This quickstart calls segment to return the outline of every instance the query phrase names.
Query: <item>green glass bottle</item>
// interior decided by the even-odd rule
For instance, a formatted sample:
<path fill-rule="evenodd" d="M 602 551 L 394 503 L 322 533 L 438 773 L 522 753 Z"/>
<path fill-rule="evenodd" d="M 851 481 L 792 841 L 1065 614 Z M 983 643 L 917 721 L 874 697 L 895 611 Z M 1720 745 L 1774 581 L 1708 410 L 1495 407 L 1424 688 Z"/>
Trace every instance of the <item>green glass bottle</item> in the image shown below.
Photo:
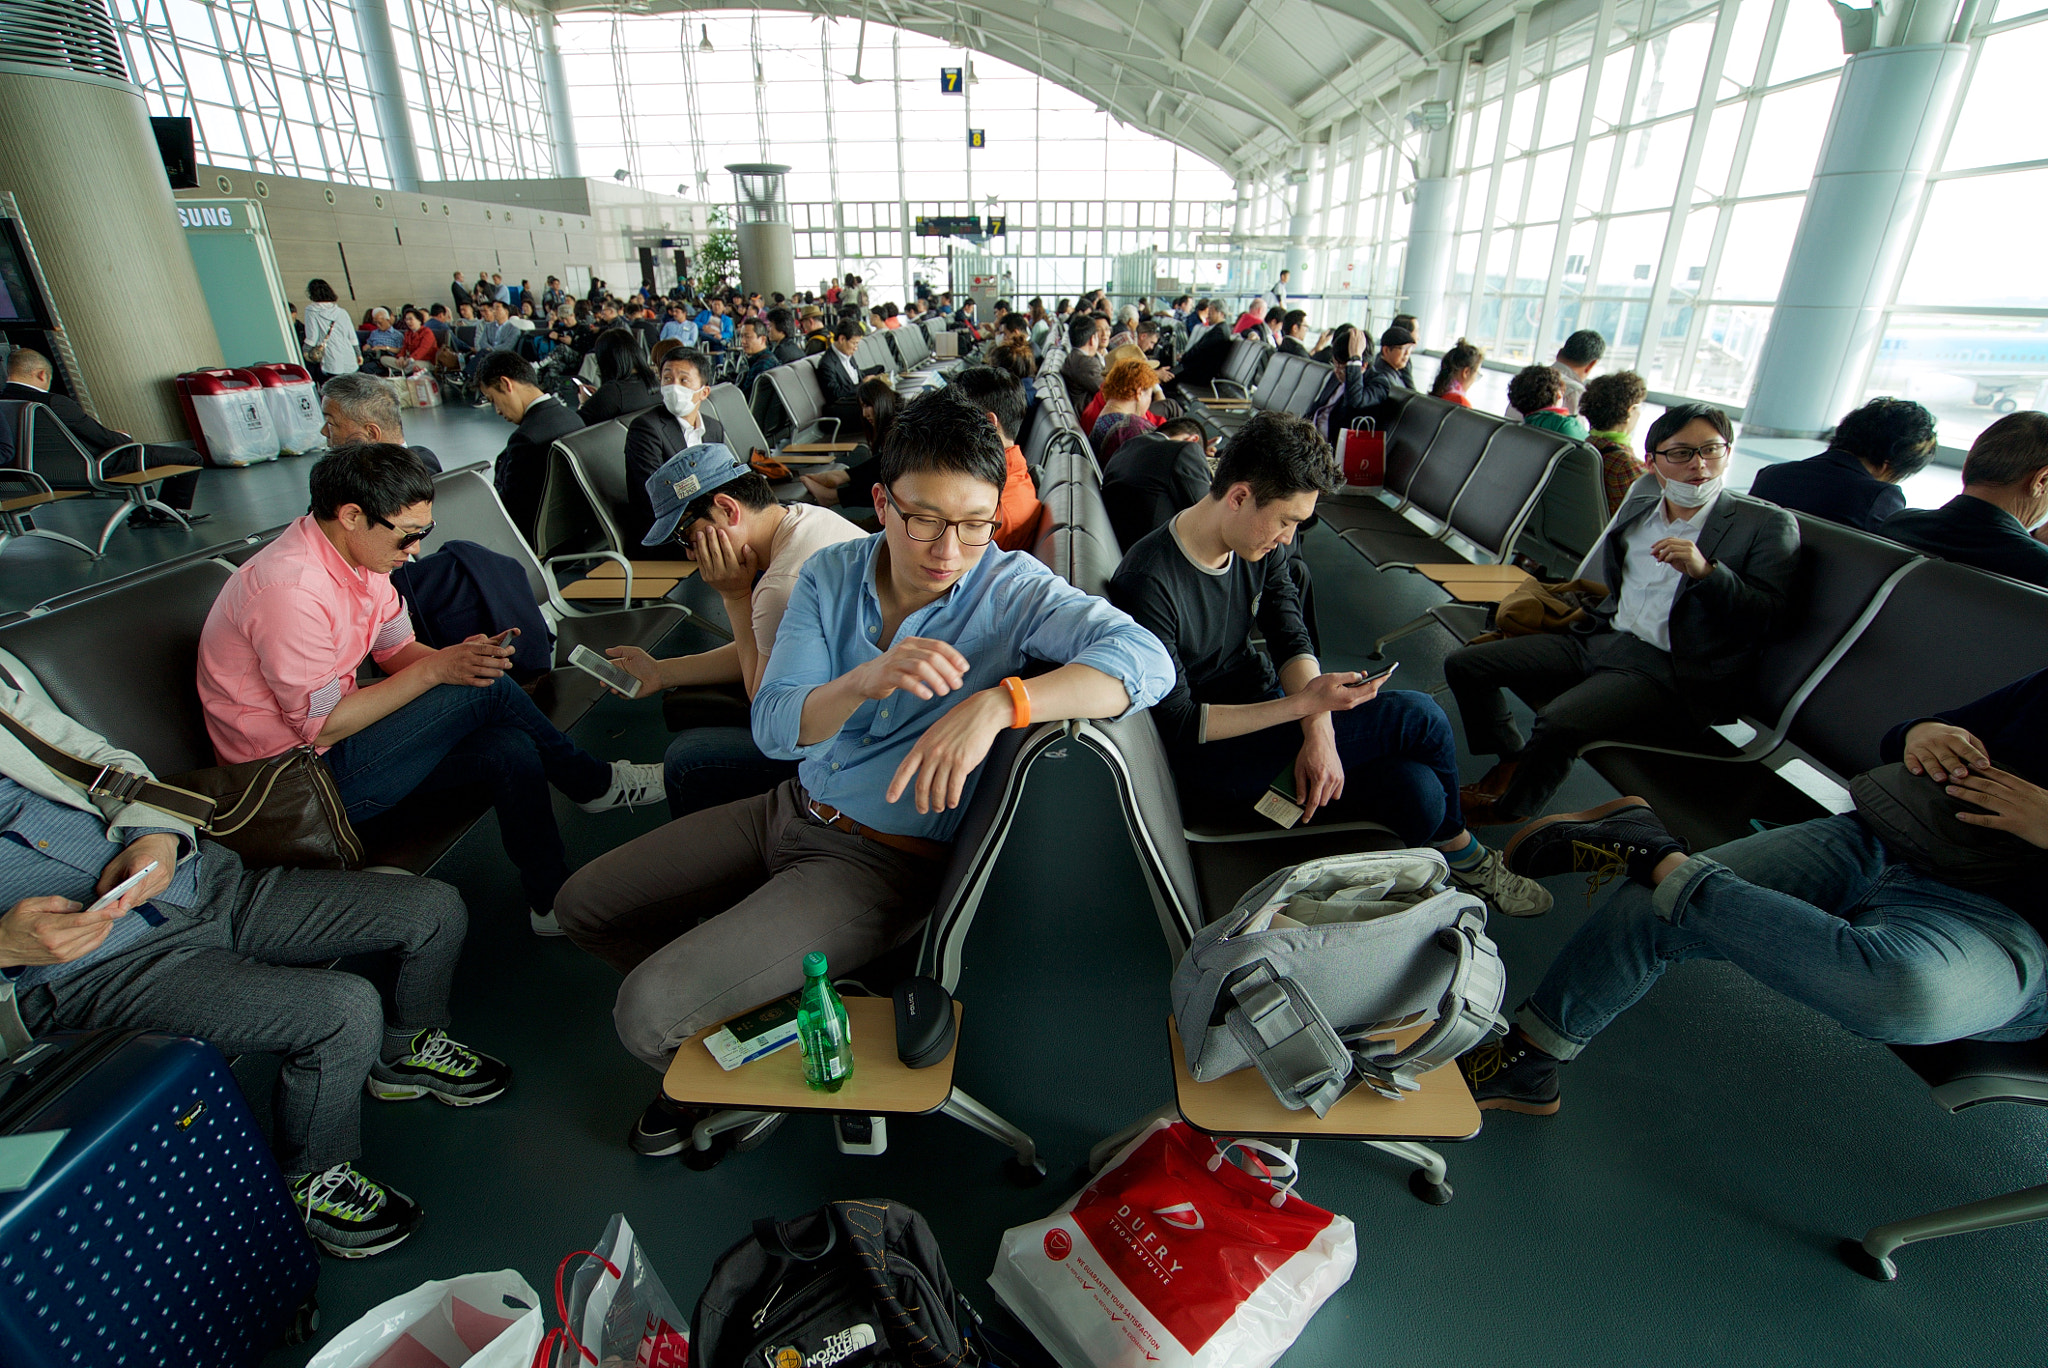
<path fill-rule="evenodd" d="M 810 952 L 804 959 L 805 980 L 798 1002 L 798 1023 L 807 1084 L 812 1090 L 838 1092 L 853 1074 L 853 1057 L 850 1026 L 844 1004 L 828 978 L 826 956 L 821 952 Z"/>

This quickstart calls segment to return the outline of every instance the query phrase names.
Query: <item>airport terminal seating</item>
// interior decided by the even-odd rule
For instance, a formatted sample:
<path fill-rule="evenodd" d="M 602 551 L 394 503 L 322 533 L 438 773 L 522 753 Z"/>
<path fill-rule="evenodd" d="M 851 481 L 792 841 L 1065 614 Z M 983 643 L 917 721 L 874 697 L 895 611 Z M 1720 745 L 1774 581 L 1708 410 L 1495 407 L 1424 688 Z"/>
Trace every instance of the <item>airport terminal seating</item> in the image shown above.
<path fill-rule="evenodd" d="M 765 371 L 751 398 L 751 410 L 760 428 L 778 447 L 789 443 L 832 442 L 838 439 L 841 420 L 824 415 L 825 400 L 815 372 L 821 353 Z"/>
<path fill-rule="evenodd" d="M 97 454 L 81 443 L 45 404 L 9 400 L 0 406 L 0 425 L 13 425 L 13 458 L 7 463 L 30 474 L 52 493 L 64 496 L 75 494 L 119 503 L 103 527 L 91 555 L 102 557 L 114 533 L 138 511 L 145 508 L 166 515 L 185 526 L 183 515 L 158 500 L 164 480 L 201 469 L 196 452 L 191 463 L 142 468 L 123 474 L 107 473 L 131 455 L 149 450 L 142 443 L 128 443 Z"/>

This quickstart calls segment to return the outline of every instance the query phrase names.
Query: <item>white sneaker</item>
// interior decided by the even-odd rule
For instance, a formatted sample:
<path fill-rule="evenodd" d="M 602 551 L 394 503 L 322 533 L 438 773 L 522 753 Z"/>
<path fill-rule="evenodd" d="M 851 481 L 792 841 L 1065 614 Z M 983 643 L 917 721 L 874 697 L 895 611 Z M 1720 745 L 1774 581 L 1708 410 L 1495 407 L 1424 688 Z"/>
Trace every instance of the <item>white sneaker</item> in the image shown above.
<path fill-rule="evenodd" d="M 530 926 L 535 935 L 545 937 L 560 937 L 566 934 L 558 923 L 555 913 L 551 910 L 544 913 L 530 908 L 529 915 Z"/>
<path fill-rule="evenodd" d="M 613 761 L 611 786 L 597 799 L 577 804 L 585 813 L 599 813 L 619 808 L 646 805 L 666 799 L 663 781 L 664 765 L 659 762 L 640 764 L 623 761 Z"/>
<path fill-rule="evenodd" d="M 1546 913 L 1553 905 L 1552 895 L 1540 883 L 1509 870 L 1497 851 L 1488 848 L 1481 864 L 1469 870 L 1451 869 L 1451 878 L 1457 886 L 1480 897 L 1501 913 L 1514 917 L 1533 917 Z"/>

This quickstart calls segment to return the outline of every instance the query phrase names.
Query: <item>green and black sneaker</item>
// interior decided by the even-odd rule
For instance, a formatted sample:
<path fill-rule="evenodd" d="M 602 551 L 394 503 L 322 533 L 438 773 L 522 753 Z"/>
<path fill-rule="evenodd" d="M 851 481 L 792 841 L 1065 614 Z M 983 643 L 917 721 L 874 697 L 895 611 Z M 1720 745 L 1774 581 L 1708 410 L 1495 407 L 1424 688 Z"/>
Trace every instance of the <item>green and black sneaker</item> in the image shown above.
<path fill-rule="evenodd" d="M 1532 879 L 1580 872 L 1588 876 L 1588 896 L 1615 878 L 1630 877 L 1649 887 L 1656 864 L 1668 853 L 1688 853 L 1688 846 L 1669 832 L 1644 799 L 1630 795 L 1584 811 L 1542 817 L 1518 829 L 1503 848 L 1502 857 L 1510 870 Z"/>
<path fill-rule="evenodd" d="M 372 1097 L 385 1101 L 403 1101 L 430 1094 L 446 1105 L 462 1107 L 477 1105 L 498 1097 L 509 1085 L 510 1069 L 504 1062 L 456 1042 L 439 1028 L 420 1031 L 413 1039 L 410 1053 L 396 1061 L 373 1063 L 365 1088 Z"/>
<path fill-rule="evenodd" d="M 1534 1048 L 1517 1028 L 1501 1039 L 1488 1041 L 1459 1056 L 1457 1062 L 1480 1110 L 1503 1110 L 1537 1116 L 1555 1115 L 1560 1107 L 1559 1069 L 1560 1061 Z"/>
<path fill-rule="evenodd" d="M 302 1175 L 290 1182 L 291 1195 L 313 1240 L 330 1255 L 348 1259 L 368 1257 L 395 1247 L 414 1232 L 424 1212 L 409 1198 L 364 1176 L 345 1161 L 320 1172 Z"/>

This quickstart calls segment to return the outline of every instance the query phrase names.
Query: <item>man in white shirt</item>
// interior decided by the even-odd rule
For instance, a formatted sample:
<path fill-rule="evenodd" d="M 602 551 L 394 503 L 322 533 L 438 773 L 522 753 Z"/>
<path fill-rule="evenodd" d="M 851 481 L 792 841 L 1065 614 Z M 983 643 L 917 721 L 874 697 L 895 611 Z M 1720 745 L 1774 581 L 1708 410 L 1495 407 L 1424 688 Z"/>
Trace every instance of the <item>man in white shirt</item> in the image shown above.
<path fill-rule="evenodd" d="M 1671 744 L 1695 741 L 1706 725 L 1734 720 L 1748 699 L 1758 654 L 1785 605 L 1798 560 L 1799 527 L 1784 509 L 1722 490 L 1732 450 L 1732 426 L 1724 412 L 1706 404 L 1685 404 L 1668 409 L 1649 429 L 1645 444 L 1651 474 L 1638 481 L 1577 574 L 1607 586 L 1608 595 L 1568 632 L 1510 638 L 1462 648 L 1446 658 L 1445 677 L 1457 701 L 1471 751 L 1500 757 L 1484 779 L 1460 793 L 1468 821 L 1477 826 L 1540 816 L 1583 745 L 1599 739 Z M 1537 709 L 1535 725 L 1525 746 L 1501 692 L 1507 686 Z"/>
<path fill-rule="evenodd" d="M 721 443 L 691 447 L 669 460 L 646 484 L 657 519 L 642 542 L 650 547 L 683 540 L 699 568 L 699 579 L 721 595 L 733 633 L 733 642 L 695 655 L 658 660 L 634 645 L 613 647 L 606 653 L 644 683 L 643 698 L 669 688 L 739 685 L 750 702 L 765 675 L 779 626 L 804 562 L 820 548 L 866 535 L 836 511 L 811 504 L 780 505 L 769 482 Z M 672 817 L 762 794 L 795 775 L 796 762 L 771 760 L 761 753 L 748 726 L 686 728 L 676 736 L 665 756 L 665 783 Z"/>
<path fill-rule="evenodd" d="M 860 375 L 854 356 L 862 334 L 858 323 L 842 320 L 834 330 L 831 344 L 816 364 L 817 377 L 824 400 L 824 416 L 838 418 L 850 441 L 864 435 L 862 409 L 858 395 Z"/>

